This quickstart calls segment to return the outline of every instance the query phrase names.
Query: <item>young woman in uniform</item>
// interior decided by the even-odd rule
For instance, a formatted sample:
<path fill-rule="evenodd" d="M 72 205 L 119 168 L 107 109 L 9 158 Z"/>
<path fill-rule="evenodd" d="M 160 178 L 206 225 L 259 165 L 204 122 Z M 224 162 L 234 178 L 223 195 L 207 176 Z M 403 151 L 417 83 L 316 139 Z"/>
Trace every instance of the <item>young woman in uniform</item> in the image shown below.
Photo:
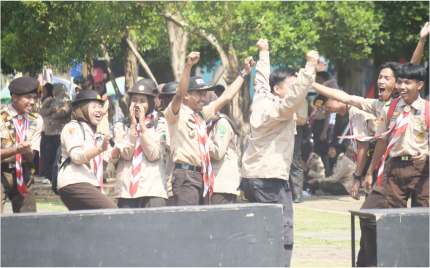
<path fill-rule="evenodd" d="M 115 196 L 118 200 L 118 208 L 127 208 L 160 207 L 166 205 L 166 201 L 168 197 L 164 166 L 161 156 L 165 148 L 165 133 L 167 128 L 165 124 L 158 124 L 154 111 L 154 99 L 157 94 L 156 84 L 151 79 L 142 79 L 132 87 L 132 90 L 128 92 L 129 96 L 129 117 L 122 122 L 117 122 L 114 129 L 115 144 L 124 141 L 133 145 L 130 148 L 126 149 L 121 153 L 116 176 L 115 191 Z"/>
<path fill-rule="evenodd" d="M 62 159 L 62 165 L 58 174 L 58 186 L 59 194 L 63 202 L 69 210 L 117 208 L 116 204 L 103 193 L 103 160 L 112 163 L 116 162 L 119 158 L 120 152 L 129 146 L 126 142 L 119 142 L 113 149 L 109 144 L 110 135 L 102 135 L 96 132 L 97 125 L 101 123 L 103 108 L 102 110 L 103 101 L 99 95 L 94 91 L 90 90 L 84 90 L 78 94 L 72 104 L 72 121 L 64 127 L 61 133 Z"/>

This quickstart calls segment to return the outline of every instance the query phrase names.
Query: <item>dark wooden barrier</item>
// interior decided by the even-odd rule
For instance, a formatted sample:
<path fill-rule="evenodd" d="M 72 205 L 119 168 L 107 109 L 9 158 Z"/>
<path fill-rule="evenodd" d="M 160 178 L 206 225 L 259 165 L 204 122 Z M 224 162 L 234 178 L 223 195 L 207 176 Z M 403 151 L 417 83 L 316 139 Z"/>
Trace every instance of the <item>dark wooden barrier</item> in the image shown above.
<path fill-rule="evenodd" d="M 263 204 L 238 204 L 234 205 L 176 207 L 149 209 L 94 210 L 77 212 L 5 214 L 1 215 L 1 266 L 208 266 L 283 266 L 283 234 L 282 209 L 281 205 Z"/>

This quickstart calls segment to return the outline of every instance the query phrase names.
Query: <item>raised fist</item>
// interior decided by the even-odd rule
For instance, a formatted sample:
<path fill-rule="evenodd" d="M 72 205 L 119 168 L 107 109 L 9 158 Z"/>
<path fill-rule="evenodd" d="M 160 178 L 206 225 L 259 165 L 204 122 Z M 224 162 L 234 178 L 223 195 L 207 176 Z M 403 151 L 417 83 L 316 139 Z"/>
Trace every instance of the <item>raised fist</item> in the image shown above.
<path fill-rule="evenodd" d="M 269 46 L 267 40 L 268 39 L 265 39 L 261 38 L 257 43 L 256 45 L 260 52 L 261 51 L 267 51 L 269 50 Z"/>
<path fill-rule="evenodd" d="M 244 73 L 246 75 L 248 75 L 251 71 L 253 67 L 256 63 L 253 59 L 252 56 L 251 57 L 247 57 L 245 60 L 244 70 L 241 72 Z"/>
<path fill-rule="evenodd" d="M 314 64 L 318 64 L 319 56 L 318 52 L 313 50 L 311 50 L 311 51 L 307 53 L 306 57 L 308 62 Z"/>
<path fill-rule="evenodd" d="M 430 28 L 430 26 L 429 22 L 426 22 L 425 26 L 422 29 L 420 33 L 420 38 L 423 40 L 425 40 L 429 34 Z"/>
<path fill-rule="evenodd" d="M 188 65 L 192 65 L 196 64 L 199 60 L 200 56 L 200 52 L 191 52 L 189 55 L 187 62 Z"/>

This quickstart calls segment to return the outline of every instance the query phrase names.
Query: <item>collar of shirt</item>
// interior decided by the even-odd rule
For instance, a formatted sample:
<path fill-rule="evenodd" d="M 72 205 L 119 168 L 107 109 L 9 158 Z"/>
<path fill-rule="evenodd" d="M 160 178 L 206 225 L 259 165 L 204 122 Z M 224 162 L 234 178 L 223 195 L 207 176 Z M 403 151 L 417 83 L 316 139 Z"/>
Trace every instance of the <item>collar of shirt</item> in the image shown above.
<path fill-rule="evenodd" d="M 196 112 L 186 105 L 184 104 L 182 104 L 182 106 L 189 115 L 193 115 L 194 114 L 198 116 L 200 120 L 203 120 L 204 122 L 204 119 L 201 113 L 201 111 L 198 111 Z"/>
<path fill-rule="evenodd" d="M 15 117 L 19 115 L 19 114 L 13 106 L 12 104 L 8 106 L 10 110 L 11 116 Z M 25 116 L 25 114 L 21 114 L 24 116 Z"/>
<path fill-rule="evenodd" d="M 420 108 L 421 100 L 422 100 L 420 96 L 418 94 L 418 97 L 411 105 L 415 110 L 419 110 Z M 397 105 L 398 107 L 402 107 L 408 105 L 403 99 L 400 99 Z"/>

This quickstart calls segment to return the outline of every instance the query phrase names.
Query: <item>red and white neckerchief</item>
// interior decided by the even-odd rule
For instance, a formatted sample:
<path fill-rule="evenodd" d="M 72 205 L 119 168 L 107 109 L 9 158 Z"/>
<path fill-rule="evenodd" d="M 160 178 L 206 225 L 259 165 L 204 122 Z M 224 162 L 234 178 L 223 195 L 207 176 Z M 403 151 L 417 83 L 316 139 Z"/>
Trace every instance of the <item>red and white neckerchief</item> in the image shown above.
<path fill-rule="evenodd" d="M 207 140 L 208 140 L 206 125 L 199 120 L 197 116 L 194 113 L 189 116 L 194 119 L 197 125 L 197 130 L 199 145 L 200 157 L 202 164 L 202 169 L 204 185 L 203 197 L 205 197 L 209 190 L 210 198 L 213 194 L 213 190 L 214 180 L 212 168 L 211 166 L 209 148 Z M 184 110 L 186 108 L 182 107 Z"/>
<path fill-rule="evenodd" d="M 100 153 L 93 158 L 94 169 L 94 173 L 98 182 L 99 182 L 101 192 L 104 193 L 105 193 L 103 187 L 103 165 L 102 154 Z M 89 129 L 89 130 L 94 141 L 94 146 L 96 149 L 97 145 L 97 140 L 95 136 L 95 135 L 91 129 Z"/>
<path fill-rule="evenodd" d="M 313 124 L 316 111 L 316 108 L 318 107 L 314 106 L 313 105 L 311 112 L 309 122 L 309 128 L 311 128 Z"/>
<path fill-rule="evenodd" d="M 16 135 L 15 142 L 17 147 L 20 142 L 25 141 L 27 135 L 29 123 L 29 117 L 27 113 L 25 116 L 20 115 L 16 116 L 11 116 L 15 127 Z M 25 184 L 23 174 L 22 159 L 22 155 L 20 154 L 16 154 L 16 170 L 17 186 L 18 192 L 22 195 L 27 194 L 27 188 Z M 10 106 L 7 106 L 10 115 L 12 115 L 10 108 Z M 25 122 L 23 122 L 24 116 L 25 118 Z"/>
<path fill-rule="evenodd" d="M 307 162 L 307 165 L 310 165 L 312 160 L 313 154 L 313 152 L 311 152 Z"/>
<path fill-rule="evenodd" d="M 209 132 L 211 125 L 212 127 L 213 122 L 213 118 L 206 124 L 206 128 L 207 132 Z M 219 115 L 219 111 L 215 114 Z"/>
<path fill-rule="evenodd" d="M 397 142 L 406 129 L 408 123 L 409 117 L 409 112 L 404 111 L 397 119 L 394 125 L 387 131 L 379 135 L 373 137 L 371 136 L 364 136 L 354 135 L 340 136 L 337 138 L 346 138 L 354 140 L 355 139 L 370 140 L 388 136 L 396 130 L 395 134 L 389 144 L 387 149 L 378 166 L 379 166 L 377 182 L 379 187 L 382 182 L 382 177 L 384 165 L 384 161 L 396 142 Z"/>
<path fill-rule="evenodd" d="M 141 146 L 140 135 L 141 133 L 140 126 L 138 123 L 137 130 L 137 136 L 138 136 L 133 155 L 132 164 L 131 176 L 130 183 L 130 187 L 129 187 L 132 198 L 137 191 L 140 177 L 141 167 L 143 156 L 143 150 Z M 146 116 L 145 119 L 145 125 L 146 125 L 151 122 L 152 118 L 151 116 Z"/>

